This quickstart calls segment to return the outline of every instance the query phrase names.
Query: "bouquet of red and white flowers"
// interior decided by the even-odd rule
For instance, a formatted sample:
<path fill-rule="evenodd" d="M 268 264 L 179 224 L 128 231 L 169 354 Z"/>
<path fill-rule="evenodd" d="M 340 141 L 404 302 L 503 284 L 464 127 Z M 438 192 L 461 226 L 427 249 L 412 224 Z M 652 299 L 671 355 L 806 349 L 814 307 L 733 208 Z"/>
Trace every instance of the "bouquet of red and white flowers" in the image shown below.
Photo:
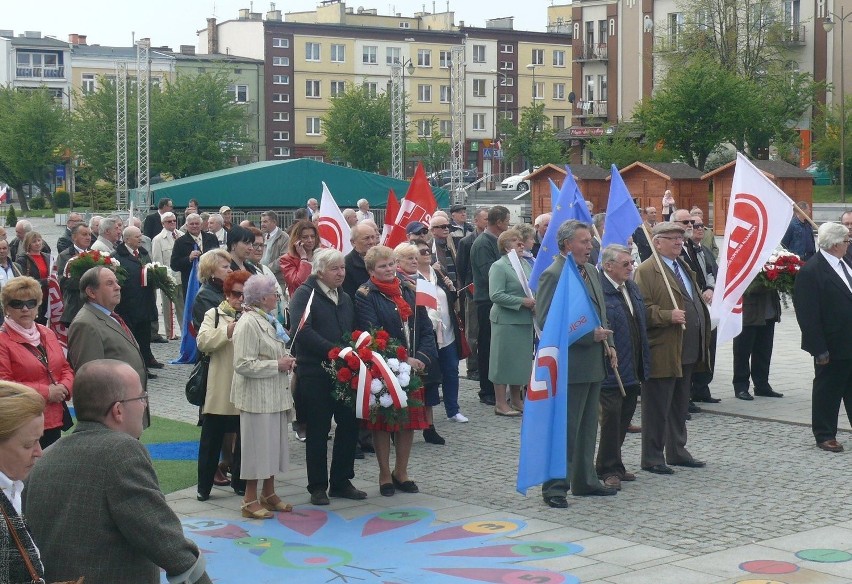
<path fill-rule="evenodd" d="M 73 257 L 67 262 L 63 271 L 63 276 L 79 280 L 85 272 L 94 267 L 99 266 L 104 266 L 110 268 L 115 272 L 119 284 L 123 284 L 127 276 L 127 272 L 120 266 L 119 262 L 108 253 L 95 250 L 90 250 L 81 253 Z"/>
<path fill-rule="evenodd" d="M 798 255 L 787 251 L 780 251 L 776 250 L 762 268 L 749 288 L 760 286 L 777 291 L 780 295 L 785 307 L 789 306 L 787 297 L 792 295 L 795 279 L 799 271 L 804 264 Z"/>
<path fill-rule="evenodd" d="M 421 388 L 423 382 L 407 362 L 408 352 L 404 346 L 381 328 L 370 332 L 354 331 L 349 338 L 344 340 L 345 347 L 336 347 L 329 352 L 327 361 L 323 365 L 333 379 L 335 398 L 355 409 L 356 417 L 375 422 L 380 415 L 389 424 L 401 424 L 406 422 L 408 417 L 407 407 L 421 405 L 408 395 Z"/>
<path fill-rule="evenodd" d="M 168 267 L 163 264 L 156 262 L 151 262 L 144 265 L 143 278 L 143 285 L 149 285 L 161 290 L 166 294 L 170 301 L 174 303 L 176 300 L 176 283 L 169 273 Z"/>

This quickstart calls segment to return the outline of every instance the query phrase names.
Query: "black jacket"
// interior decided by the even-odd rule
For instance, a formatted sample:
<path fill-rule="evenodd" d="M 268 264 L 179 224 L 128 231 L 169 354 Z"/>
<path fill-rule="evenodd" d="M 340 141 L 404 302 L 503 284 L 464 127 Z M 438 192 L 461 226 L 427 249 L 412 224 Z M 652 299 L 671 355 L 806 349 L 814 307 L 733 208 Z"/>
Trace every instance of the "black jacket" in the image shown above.
<path fill-rule="evenodd" d="M 847 286 L 820 252 L 816 252 L 801 268 L 795 280 L 793 298 L 796 316 L 802 335 L 802 349 L 816 357 L 828 351 L 830 360 L 852 359 L 852 337 L 848 334 L 852 327 L 852 294 Z"/>
<path fill-rule="evenodd" d="M 42 292 L 42 301 L 38 311 L 38 316 L 36 320 L 40 324 L 46 324 L 48 303 L 48 278 L 42 278 L 39 268 L 29 255 L 19 255 L 16 262 L 21 269 L 21 274 L 25 276 L 29 276 L 37 280 L 41 286 Z M 49 271 L 51 266 L 51 259 L 49 253 L 42 252 L 42 256 Z"/>
<path fill-rule="evenodd" d="M 357 289 L 370 279 L 363 258 L 358 252 L 353 249 L 350 253 L 345 256 L 345 268 L 346 274 L 344 282 L 342 286 L 343 290 L 354 300 Z"/>
<path fill-rule="evenodd" d="M 61 253 L 70 247 L 73 247 L 73 243 L 71 238 L 71 234 L 70 229 L 66 228 L 62 236 L 60 236 L 57 242 L 57 254 Z"/>
<path fill-rule="evenodd" d="M 159 211 L 155 211 L 146 216 L 144 221 L 142 230 L 143 234 L 152 239 L 163 230 L 162 221 Z"/>
<path fill-rule="evenodd" d="M 121 288 L 121 299 L 115 310 L 128 323 L 150 322 L 157 318 L 156 297 L 156 289 L 152 285 L 142 286 L 142 268 L 144 264 L 151 263 L 151 259 L 146 250 L 140 246 L 138 250 L 140 255 L 137 259 L 123 242 L 116 245 L 115 257 L 128 274 Z"/>
<path fill-rule="evenodd" d="M 205 313 L 210 309 L 219 306 L 225 299 L 223 288 L 223 282 L 215 278 L 211 278 L 209 282 L 202 284 L 194 300 L 192 312 L 192 324 L 197 332 L 203 322 Z"/>
<path fill-rule="evenodd" d="M 187 233 L 177 239 L 173 248 L 170 263 L 170 267 L 181 274 L 182 289 L 184 294 L 186 293 L 188 279 L 192 266 L 189 256 L 195 247 L 195 241 L 189 233 Z M 201 232 L 202 242 L 202 253 L 210 250 L 219 248 L 219 242 L 215 235 L 205 232 Z"/>

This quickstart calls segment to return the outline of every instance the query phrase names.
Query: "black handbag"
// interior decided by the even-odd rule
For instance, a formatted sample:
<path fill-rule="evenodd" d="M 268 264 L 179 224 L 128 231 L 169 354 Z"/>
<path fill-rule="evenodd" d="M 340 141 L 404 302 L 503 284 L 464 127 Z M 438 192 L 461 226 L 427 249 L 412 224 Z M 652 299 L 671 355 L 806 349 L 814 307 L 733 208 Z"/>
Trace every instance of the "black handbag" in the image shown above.
<path fill-rule="evenodd" d="M 188 402 L 193 405 L 201 407 L 204 403 L 206 398 L 207 384 L 210 361 L 210 355 L 202 353 L 201 357 L 194 367 L 187 381 L 185 388 L 185 395 Z M 218 309 L 215 312 L 214 328 L 217 328 L 219 323 L 219 314 Z"/>

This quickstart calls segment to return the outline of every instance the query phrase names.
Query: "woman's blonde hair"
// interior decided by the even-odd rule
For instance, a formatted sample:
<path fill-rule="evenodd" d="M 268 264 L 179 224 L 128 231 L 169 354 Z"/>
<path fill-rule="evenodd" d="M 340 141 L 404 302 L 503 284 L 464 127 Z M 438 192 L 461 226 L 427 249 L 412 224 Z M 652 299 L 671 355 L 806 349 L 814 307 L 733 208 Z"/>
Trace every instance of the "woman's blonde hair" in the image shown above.
<path fill-rule="evenodd" d="M 213 249 L 202 254 L 199 259 L 198 273 L 198 277 L 201 283 L 208 283 L 213 276 L 218 266 L 218 262 L 224 259 L 230 263 L 232 259 L 229 253 L 221 249 Z"/>
<path fill-rule="evenodd" d="M 509 229 L 503 232 L 498 238 L 498 248 L 501 254 L 502 255 L 506 255 L 509 251 L 506 247 L 508 241 L 515 237 L 518 241 L 522 241 L 520 232 L 516 229 Z"/>
<path fill-rule="evenodd" d="M 23 248 L 18 250 L 18 255 L 21 256 L 29 254 L 29 249 L 34 239 L 39 238 L 43 239 L 42 235 L 38 232 L 34 231 L 29 231 L 25 236 L 23 240 Z M 39 254 L 41 251 L 39 249 Z"/>
<path fill-rule="evenodd" d="M 0 290 L 0 301 L 4 307 L 11 300 L 28 300 L 33 299 L 37 301 L 37 307 L 42 303 L 42 291 L 39 282 L 33 278 L 28 276 L 20 276 L 10 279 Z"/>
<path fill-rule="evenodd" d="M 370 248 L 365 255 L 364 260 L 366 268 L 369 272 L 373 270 L 378 262 L 382 260 L 393 259 L 394 257 L 394 251 L 389 247 L 381 245 L 377 245 L 377 246 Z"/>
<path fill-rule="evenodd" d="M 8 439 L 20 428 L 44 412 L 45 401 L 40 394 L 33 389 L 24 385 L 10 381 L 0 380 L 0 444 Z"/>
<path fill-rule="evenodd" d="M 402 256 L 412 255 L 416 256 L 418 252 L 418 248 L 410 242 L 405 242 L 398 244 L 393 250 L 394 256 L 398 261 Z"/>

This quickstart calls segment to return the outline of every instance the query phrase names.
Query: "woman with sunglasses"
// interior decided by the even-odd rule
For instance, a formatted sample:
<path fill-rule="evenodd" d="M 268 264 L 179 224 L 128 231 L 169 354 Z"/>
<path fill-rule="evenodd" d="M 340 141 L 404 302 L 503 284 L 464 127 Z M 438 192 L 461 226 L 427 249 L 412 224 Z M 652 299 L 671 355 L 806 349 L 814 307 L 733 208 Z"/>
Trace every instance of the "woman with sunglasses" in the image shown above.
<path fill-rule="evenodd" d="M 42 296 L 40 284 L 33 278 L 22 276 L 9 281 L 0 292 L 5 314 L 5 322 L 0 329 L 0 378 L 23 384 L 37 391 L 44 399 L 47 405 L 44 410 L 44 433 L 40 440 L 41 447 L 45 448 L 60 438 L 64 422 L 65 410 L 62 403 L 71 398 L 74 373 L 54 332 L 46 327 L 35 322 Z"/>

